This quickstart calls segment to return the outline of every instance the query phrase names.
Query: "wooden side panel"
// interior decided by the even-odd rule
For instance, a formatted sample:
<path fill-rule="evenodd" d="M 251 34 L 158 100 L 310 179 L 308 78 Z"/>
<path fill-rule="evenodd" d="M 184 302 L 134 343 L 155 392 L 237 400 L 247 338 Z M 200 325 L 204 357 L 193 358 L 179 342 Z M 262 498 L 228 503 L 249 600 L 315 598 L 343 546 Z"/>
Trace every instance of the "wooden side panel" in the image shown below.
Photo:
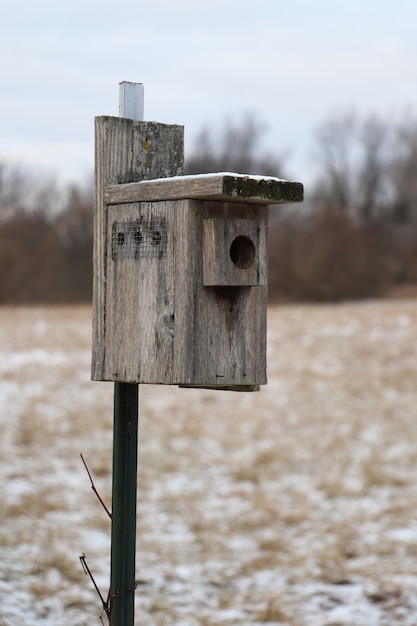
<path fill-rule="evenodd" d="M 108 346 L 106 308 L 109 299 L 107 293 L 108 247 L 108 209 L 105 199 L 105 188 L 110 184 L 129 183 L 149 179 L 177 176 L 183 174 L 183 127 L 152 122 L 140 122 L 123 118 L 104 116 L 95 119 L 95 208 L 94 212 L 93 297 L 92 380 L 114 380 L 107 377 L 108 368 L 106 364 Z"/>
<path fill-rule="evenodd" d="M 261 215 L 267 225 L 268 207 L 216 202 L 185 200 L 187 218 L 177 222 L 178 238 L 182 245 L 177 247 L 176 262 L 177 261 L 174 347 L 179 375 L 177 382 L 184 385 L 213 387 L 254 386 L 266 383 L 266 332 L 267 284 L 256 286 L 232 286 L 208 287 L 203 284 L 203 223 L 205 219 L 219 219 L 234 220 L 242 216 L 246 220 L 259 220 Z"/>

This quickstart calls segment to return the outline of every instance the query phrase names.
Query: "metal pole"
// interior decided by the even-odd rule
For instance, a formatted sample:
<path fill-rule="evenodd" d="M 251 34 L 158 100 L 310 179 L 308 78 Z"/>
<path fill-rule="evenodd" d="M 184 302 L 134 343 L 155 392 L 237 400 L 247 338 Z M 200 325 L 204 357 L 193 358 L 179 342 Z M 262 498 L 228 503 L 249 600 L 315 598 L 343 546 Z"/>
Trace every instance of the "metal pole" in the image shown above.
<path fill-rule="evenodd" d="M 136 512 L 137 490 L 137 455 L 138 433 L 138 384 L 115 383 L 114 394 L 114 429 L 113 452 L 112 513 L 111 548 L 110 603 L 110 626 L 133 626 L 134 622 L 135 563 L 136 543 Z"/>
<path fill-rule="evenodd" d="M 135 559 L 136 547 L 137 464 L 138 430 L 138 384 L 115 383 L 114 392 L 114 423 L 112 501 L 111 560 L 109 605 L 110 611 L 109 618 L 110 626 L 134 626 Z M 122 82 L 120 86 L 119 97 L 119 116 L 139 120 L 143 120 L 143 84 Z"/>
<path fill-rule="evenodd" d="M 119 86 L 119 117 L 124 117 L 142 122 L 144 118 L 144 88 L 142 83 L 135 83 L 123 81 Z"/>

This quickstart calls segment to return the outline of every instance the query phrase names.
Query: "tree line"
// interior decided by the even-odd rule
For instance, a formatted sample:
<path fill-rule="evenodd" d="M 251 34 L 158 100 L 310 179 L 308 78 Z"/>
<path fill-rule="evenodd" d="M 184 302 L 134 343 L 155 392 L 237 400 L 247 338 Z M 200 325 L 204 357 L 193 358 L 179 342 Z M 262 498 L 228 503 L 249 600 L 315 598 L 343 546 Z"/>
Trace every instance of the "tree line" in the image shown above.
<path fill-rule="evenodd" d="M 316 178 L 307 194 L 304 215 L 289 210 L 282 213 L 274 223 L 271 230 L 270 262 L 271 274 L 271 297 L 277 299 L 281 297 L 293 300 L 333 301 L 383 296 L 403 288 L 412 290 L 417 282 L 417 118 L 410 115 L 398 122 L 382 119 L 375 115 L 361 118 L 351 112 L 327 120 L 318 128 L 315 145 Z"/>
<path fill-rule="evenodd" d="M 305 190 L 306 201 L 301 205 L 280 206 L 271 211 L 269 235 L 269 285 L 271 301 L 332 301 L 383 296 L 399 287 L 414 287 L 417 282 L 417 118 L 408 114 L 399 122 L 375 116 L 361 117 L 350 112 L 324 120 L 315 136 L 315 179 Z M 92 239 L 93 187 L 91 180 L 60 187 L 53 178 L 24 167 L 0 161 L 0 304 L 65 303 L 90 302 L 92 287 Z M 200 132 L 186 161 L 186 174 L 222 171 L 267 175 L 290 179 L 285 153 L 270 153 L 262 147 L 262 136 L 268 131 L 253 114 L 216 128 L 209 126 Z M 303 172 L 297 172 L 296 180 L 303 181 Z"/>
<path fill-rule="evenodd" d="M 0 163 L 0 304 L 74 303 L 91 301 L 92 283 L 93 192 L 92 183 L 76 184 L 60 189 L 53 180 L 20 166 Z"/>

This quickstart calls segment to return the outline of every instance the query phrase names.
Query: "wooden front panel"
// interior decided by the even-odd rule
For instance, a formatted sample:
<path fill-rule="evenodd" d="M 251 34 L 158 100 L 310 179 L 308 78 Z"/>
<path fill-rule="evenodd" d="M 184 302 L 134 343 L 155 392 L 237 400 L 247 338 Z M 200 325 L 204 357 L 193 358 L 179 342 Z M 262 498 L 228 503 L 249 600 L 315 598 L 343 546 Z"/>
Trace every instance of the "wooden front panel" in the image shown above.
<path fill-rule="evenodd" d="M 263 216 L 261 218 L 249 219 L 203 219 L 203 282 L 205 286 L 253 286 L 266 285 L 267 281 L 266 253 L 267 224 Z"/>

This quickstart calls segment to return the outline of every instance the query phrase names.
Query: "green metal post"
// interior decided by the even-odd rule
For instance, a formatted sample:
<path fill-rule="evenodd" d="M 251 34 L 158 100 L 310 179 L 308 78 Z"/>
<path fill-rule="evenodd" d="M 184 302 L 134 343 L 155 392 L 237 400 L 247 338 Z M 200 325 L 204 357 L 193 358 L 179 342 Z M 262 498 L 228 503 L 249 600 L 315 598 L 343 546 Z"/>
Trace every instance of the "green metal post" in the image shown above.
<path fill-rule="evenodd" d="M 110 626 L 134 626 L 135 559 L 136 545 L 137 464 L 138 432 L 138 384 L 115 383 L 114 396 L 114 429 L 113 454 L 112 511 L 111 552 L 110 595 L 110 611 L 109 618 Z"/>

